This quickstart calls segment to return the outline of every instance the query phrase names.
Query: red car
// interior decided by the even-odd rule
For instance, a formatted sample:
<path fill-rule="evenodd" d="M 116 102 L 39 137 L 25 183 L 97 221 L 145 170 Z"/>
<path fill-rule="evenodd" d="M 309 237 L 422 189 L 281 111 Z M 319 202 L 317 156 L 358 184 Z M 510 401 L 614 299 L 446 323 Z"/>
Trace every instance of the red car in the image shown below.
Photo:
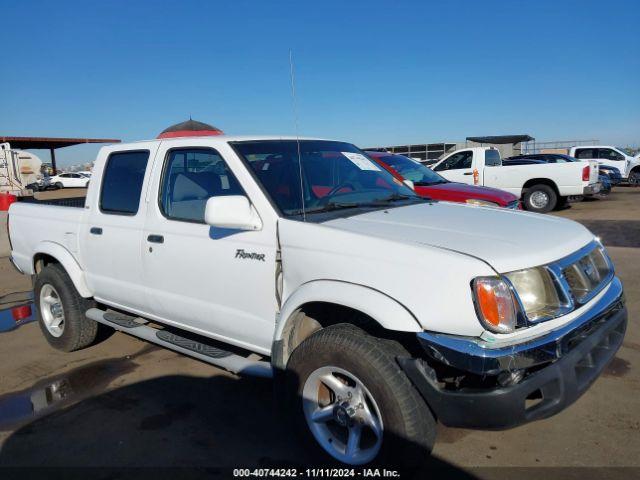
<path fill-rule="evenodd" d="M 366 151 L 367 155 L 377 161 L 379 165 L 386 169 L 398 179 L 405 182 L 409 181 L 416 193 L 421 196 L 444 201 L 456 202 L 487 206 L 497 206 L 514 209 L 521 209 L 520 201 L 517 196 L 502 190 L 481 186 L 473 186 L 460 183 L 451 182 L 432 170 L 416 161 L 404 156 L 386 152 Z"/>

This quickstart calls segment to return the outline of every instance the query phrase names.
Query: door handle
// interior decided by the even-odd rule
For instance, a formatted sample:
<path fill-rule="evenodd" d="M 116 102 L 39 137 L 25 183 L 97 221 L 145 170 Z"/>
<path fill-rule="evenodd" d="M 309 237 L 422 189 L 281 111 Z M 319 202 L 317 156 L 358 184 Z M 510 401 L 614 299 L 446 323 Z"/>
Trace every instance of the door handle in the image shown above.
<path fill-rule="evenodd" d="M 156 243 L 160 244 L 164 243 L 164 237 L 161 235 L 156 235 L 152 234 L 147 237 L 148 242 L 152 243 Z"/>
<path fill-rule="evenodd" d="M 103 231 L 102 228 L 98 227 L 91 227 L 90 232 L 91 234 L 96 235 L 102 235 Z"/>
<path fill-rule="evenodd" d="M 464 175 L 468 175 L 466 176 L 471 175 L 474 173 L 470 172 L 466 172 L 464 173 L 462 174 Z"/>

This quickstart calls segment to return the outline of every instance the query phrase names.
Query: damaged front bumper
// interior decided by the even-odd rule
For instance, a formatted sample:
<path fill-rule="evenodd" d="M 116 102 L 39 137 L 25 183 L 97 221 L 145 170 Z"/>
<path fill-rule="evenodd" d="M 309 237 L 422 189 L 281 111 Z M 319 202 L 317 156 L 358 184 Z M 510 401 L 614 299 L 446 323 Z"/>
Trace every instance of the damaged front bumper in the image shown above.
<path fill-rule="evenodd" d="M 497 346 L 481 340 L 424 332 L 418 334 L 419 341 L 432 361 L 460 371 L 485 378 L 518 372 L 523 378 L 506 387 L 497 382 L 494 388 L 474 388 L 446 389 L 439 382 L 435 371 L 427 361 L 417 358 L 399 358 L 398 362 L 442 423 L 449 426 L 469 428 L 502 429 L 550 416 L 564 409 L 582 395 L 595 380 L 622 344 L 627 322 L 622 283 L 615 277 L 602 297 L 586 312 L 567 324 L 536 339 L 509 346 Z"/>

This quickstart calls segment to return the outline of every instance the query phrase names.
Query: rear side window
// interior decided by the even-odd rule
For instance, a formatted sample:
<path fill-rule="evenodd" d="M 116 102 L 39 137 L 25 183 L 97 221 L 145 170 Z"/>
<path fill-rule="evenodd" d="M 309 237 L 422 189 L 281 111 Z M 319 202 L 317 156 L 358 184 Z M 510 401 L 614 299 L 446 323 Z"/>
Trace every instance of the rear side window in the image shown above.
<path fill-rule="evenodd" d="M 211 197 L 216 196 L 245 195 L 242 188 L 221 156 L 215 150 L 208 148 L 187 148 L 170 150 L 166 161 L 163 174 L 162 187 L 160 194 L 160 205 L 163 213 L 167 218 L 177 220 L 204 223 L 204 213 L 207 200 Z"/>
<path fill-rule="evenodd" d="M 589 148 L 586 148 L 582 149 L 576 149 L 575 156 L 575 158 L 580 159 L 592 159 L 597 158 L 596 153 L 593 149 Z"/>
<path fill-rule="evenodd" d="M 500 166 L 501 164 L 501 157 L 499 151 L 495 150 L 486 150 L 485 153 L 485 166 Z"/>
<path fill-rule="evenodd" d="M 112 152 L 107 161 L 102 181 L 102 189 L 100 199 L 100 208 L 103 213 L 126 215 L 135 215 L 139 208 L 143 181 L 149 156 L 149 151 Z"/>

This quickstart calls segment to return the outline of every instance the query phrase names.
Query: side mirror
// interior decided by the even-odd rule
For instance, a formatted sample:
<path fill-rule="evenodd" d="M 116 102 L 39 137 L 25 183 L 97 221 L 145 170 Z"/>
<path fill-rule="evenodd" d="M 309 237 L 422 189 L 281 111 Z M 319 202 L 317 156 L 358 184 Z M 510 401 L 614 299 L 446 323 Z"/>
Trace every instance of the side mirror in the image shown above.
<path fill-rule="evenodd" d="M 218 196 L 209 198 L 206 203 L 204 219 L 206 224 L 214 227 L 230 229 L 245 230 L 258 230 L 262 228 L 262 223 L 255 209 L 250 203 L 247 197 L 240 195 L 232 196 Z"/>

